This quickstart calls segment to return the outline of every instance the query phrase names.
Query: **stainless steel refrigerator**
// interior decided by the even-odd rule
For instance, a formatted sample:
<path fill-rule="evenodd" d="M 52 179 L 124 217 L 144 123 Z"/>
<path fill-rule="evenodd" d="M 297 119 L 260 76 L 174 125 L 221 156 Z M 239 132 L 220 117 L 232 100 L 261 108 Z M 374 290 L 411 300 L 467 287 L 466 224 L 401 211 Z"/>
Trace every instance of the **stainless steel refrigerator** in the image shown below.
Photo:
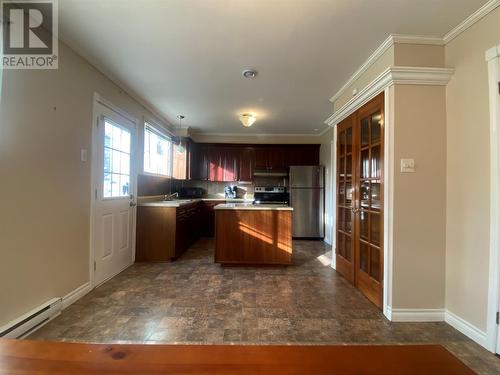
<path fill-rule="evenodd" d="M 292 231 L 293 237 L 302 238 L 324 238 L 324 167 L 320 166 L 291 166 L 289 177 L 290 201 L 293 211 L 293 229 Z"/>

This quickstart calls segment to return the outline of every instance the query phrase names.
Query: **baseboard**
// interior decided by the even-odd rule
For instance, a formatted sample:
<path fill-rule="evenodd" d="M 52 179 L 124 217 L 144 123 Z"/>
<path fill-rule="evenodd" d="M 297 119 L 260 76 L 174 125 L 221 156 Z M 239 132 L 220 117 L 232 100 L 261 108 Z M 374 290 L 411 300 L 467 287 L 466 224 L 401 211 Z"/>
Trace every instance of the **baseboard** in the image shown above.
<path fill-rule="evenodd" d="M 61 313 L 62 307 L 61 298 L 54 298 L 10 322 L 0 328 L 0 338 L 7 338 L 11 339 L 22 338 L 35 331 L 56 317 Z"/>
<path fill-rule="evenodd" d="M 489 350 L 487 343 L 487 333 L 481 330 L 472 324 L 448 310 L 445 310 L 445 321 L 454 328 L 480 345 L 484 347 Z"/>
<path fill-rule="evenodd" d="M 91 290 L 90 282 L 87 282 L 71 292 L 62 298 L 62 307 L 63 311 L 65 309 L 78 300 L 90 292 Z"/>
<path fill-rule="evenodd" d="M 0 328 L 0 337 L 7 338 L 23 338 L 36 331 L 55 318 L 65 309 L 92 290 L 89 282 L 88 282 L 69 293 L 65 296 L 61 298 L 54 298 L 41 305 L 16 319 L 8 323 Z"/>
<path fill-rule="evenodd" d="M 445 309 L 413 309 L 393 308 L 387 307 L 385 316 L 389 317 L 390 315 L 390 320 L 394 322 L 439 322 L 444 321 L 445 317 Z"/>

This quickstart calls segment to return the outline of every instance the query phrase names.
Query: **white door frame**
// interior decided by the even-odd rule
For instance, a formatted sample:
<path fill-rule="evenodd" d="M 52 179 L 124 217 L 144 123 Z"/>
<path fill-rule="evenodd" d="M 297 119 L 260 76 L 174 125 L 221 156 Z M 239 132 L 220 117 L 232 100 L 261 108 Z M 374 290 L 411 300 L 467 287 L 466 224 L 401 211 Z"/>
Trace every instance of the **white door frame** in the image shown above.
<path fill-rule="evenodd" d="M 500 150 L 500 65 L 500 45 L 489 49 L 486 53 L 486 60 L 488 64 L 489 78 L 489 96 L 490 118 L 490 238 L 489 261 L 489 279 L 488 296 L 487 319 L 487 348 L 493 352 L 500 352 L 500 332 L 496 320 L 496 315 L 499 310 L 500 300 Z"/>
<path fill-rule="evenodd" d="M 95 251 L 94 246 L 94 235 L 95 203 L 96 199 L 95 194 L 95 189 L 97 178 L 97 173 L 101 173 L 100 166 L 97 165 L 97 154 L 98 150 L 94 147 L 97 143 L 99 134 L 98 129 L 98 124 L 100 120 L 100 115 L 99 106 L 104 106 L 135 124 L 136 132 L 135 139 L 131 139 L 131 145 L 135 151 L 135 155 L 138 155 L 137 139 L 139 121 L 133 116 L 104 98 L 95 92 L 93 98 L 92 121 L 91 165 L 90 200 L 91 204 L 90 209 L 90 226 L 89 259 L 89 272 L 90 288 L 96 287 L 95 283 L 94 272 Z M 136 206 L 132 211 L 132 231 L 131 236 L 132 256 L 130 264 L 134 264 L 136 249 Z M 134 185 L 134 192 L 137 196 L 137 181 L 138 169 L 137 161 L 132 159 L 131 162 L 131 178 L 133 175 Z"/>

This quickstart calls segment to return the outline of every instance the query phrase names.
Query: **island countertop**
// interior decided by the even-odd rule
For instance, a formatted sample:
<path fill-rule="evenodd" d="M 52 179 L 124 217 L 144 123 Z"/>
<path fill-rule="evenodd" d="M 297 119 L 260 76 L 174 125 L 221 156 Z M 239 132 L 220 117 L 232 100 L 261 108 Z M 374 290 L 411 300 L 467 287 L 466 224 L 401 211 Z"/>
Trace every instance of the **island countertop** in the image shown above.
<path fill-rule="evenodd" d="M 226 203 L 224 204 L 220 204 L 214 207 L 215 210 L 253 210 L 258 211 L 262 210 L 281 211 L 293 211 L 292 207 L 286 205 L 266 204 L 241 203 Z"/>

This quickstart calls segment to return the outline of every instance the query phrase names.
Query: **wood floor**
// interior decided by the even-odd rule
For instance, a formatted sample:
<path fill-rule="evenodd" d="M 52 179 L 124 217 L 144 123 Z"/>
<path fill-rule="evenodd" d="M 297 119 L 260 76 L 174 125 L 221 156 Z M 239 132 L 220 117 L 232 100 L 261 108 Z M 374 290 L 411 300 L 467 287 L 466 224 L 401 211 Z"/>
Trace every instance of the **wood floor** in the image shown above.
<path fill-rule="evenodd" d="M 241 375 L 321 374 L 401 374 L 410 375 L 415 374 L 466 375 L 475 373 L 441 346 L 323 346 L 319 347 L 307 346 L 229 346 L 199 345 L 195 346 L 177 345 L 124 345 L 53 343 L 46 342 L 5 340 L 0 342 L 0 374 L 35 374 L 39 375 L 70 374 L 213 374 Z"/>
<path fill-rule="evenodd" d="M 173 344 L 282 344 L 291 345 L 376 344 L 440 344 L 479 374 L 500 374 L 500 360 L 444 322 L 428 323 L 390 323 L 377 308 L 330 267 L 331 255 L 327 246 L 317 241 L 293 241 L 293 265 L 288 267 L 223 267 L 213 262 L 214 247 L 213 240 L 203 239 L 192 246 L 178 261 L 171 263 L 136 264 L 93 291 L 63 311 L 61 315 L 31 335 L 29 339 L 88 343 Z"/>

